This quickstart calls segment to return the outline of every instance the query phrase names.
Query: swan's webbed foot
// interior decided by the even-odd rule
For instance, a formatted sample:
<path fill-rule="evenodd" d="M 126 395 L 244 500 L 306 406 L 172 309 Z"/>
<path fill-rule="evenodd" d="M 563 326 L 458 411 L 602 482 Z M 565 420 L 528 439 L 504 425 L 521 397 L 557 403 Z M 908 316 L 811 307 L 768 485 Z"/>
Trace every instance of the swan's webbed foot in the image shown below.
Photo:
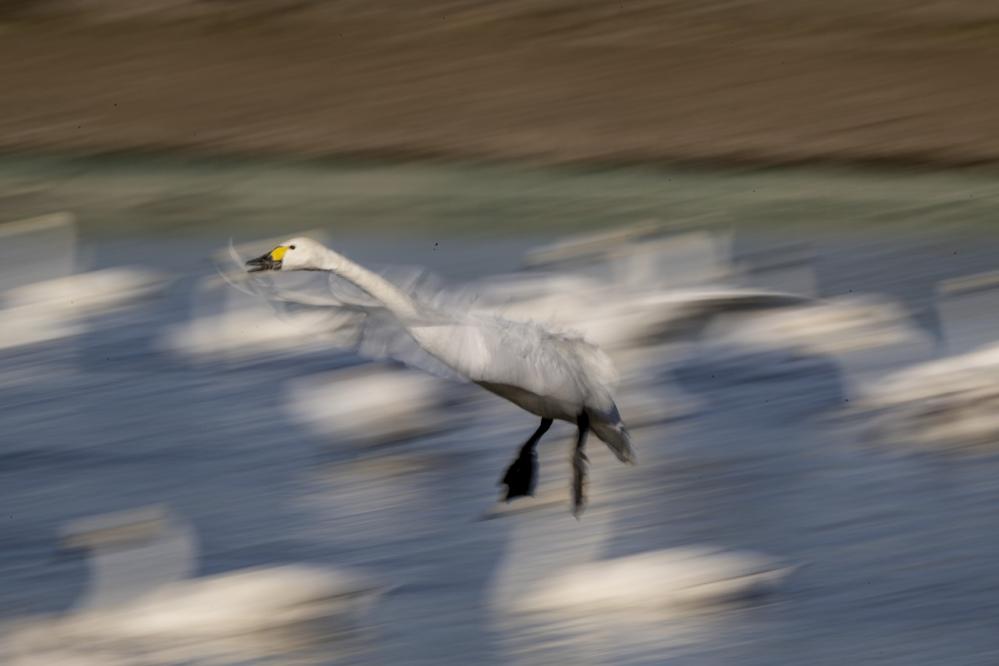
<path fill-rule="evenodd" d="M 508 468 L 501 482 L 508 488 L 504 499 L 508 502 L 516 498 L 526 496 L 533 496 L 536 484 L 538 460 L 535 448 L 531 442 L 531 446 L 525 445 L 517 458 Z"/>
<path fill-rule="evenodd" d="M 552 424 L 552 419 L 543 418 L 537 430 L 521 448 L 517 459 L 510 465 L 500 483 L 508 488 L 505 499 L 508 502 L 518 497 L 533 496 L 536 484 L 538 463 L 536 448 L 538 442 Z"/>

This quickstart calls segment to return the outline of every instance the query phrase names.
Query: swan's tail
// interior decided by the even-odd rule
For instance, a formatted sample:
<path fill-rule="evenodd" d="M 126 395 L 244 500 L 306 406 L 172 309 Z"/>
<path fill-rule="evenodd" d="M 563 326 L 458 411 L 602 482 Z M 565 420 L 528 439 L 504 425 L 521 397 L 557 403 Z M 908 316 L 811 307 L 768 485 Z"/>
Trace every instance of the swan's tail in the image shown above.
<path fill-rule="evenodd" d="M 610 414 L 590 414 L 590 426 L 594 434 L 607 445 L 620 461 L 631 464 L 637 463 L 637 457 L 631 443 L 630 436 L 615 406 Z"/>

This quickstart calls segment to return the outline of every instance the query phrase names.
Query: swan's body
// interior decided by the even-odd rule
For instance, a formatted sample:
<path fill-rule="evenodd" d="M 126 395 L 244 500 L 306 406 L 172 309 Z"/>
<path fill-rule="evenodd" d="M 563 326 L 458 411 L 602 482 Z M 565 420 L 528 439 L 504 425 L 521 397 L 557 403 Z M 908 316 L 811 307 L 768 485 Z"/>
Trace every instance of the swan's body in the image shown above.
<path fill-rule="evenodd" d="M 586 435 L 590 429 L 624 462 L 635 461 L 629 437 L 612 395 L 615 372 L 611 362 L 601 350 L 580 337 L 555 331 L 532 322 L 514 321 L 470 309 L 458 310 L 418 301 L 391 282 L 314 241 L 296 237 L 262 256 L 247 263 L 253 272 L 268 270 L 311 270 L 332 272 L 367 293 L 376 302 L 305 301 L 272 292 L 267 297 L 280 302 L 329 308 L 335 318 L 349 311 L 363 314 L 339 320 L 366 329 L 358 333 L 360 353 L 366 353 L 365 338 L 373 334 L 395 338 L 380 345 L 390 356 L 429 371 L 441 371 L 467 379 L 542 419 L 540 427 L 523 448 L 502 482 L 508 486 L 507 499 L 533 493 L 536 460 L 535 445 L 554 420 L 564 420 L 580 426 L 574 463 L 574 506 L 577 513 L 582 507 L 586 457 L 583 452 Z"/>
<path fill-rule="evenodd" d="M 483 314 L 469 316 L 466 323 L 446 325 L 411 325 L 408 329 L 420 346 L 453 370 L 491 392 L 544 419 L 574 422 L 585 412 L 595 433 L 624 460 L 631 457 L 630 444 L 619 428 L 623 428 L 610 388 L 615 379 L 614 366 L 602 351 L 581 338 L 552 332 L 538 324 L 512 321 Z"/>

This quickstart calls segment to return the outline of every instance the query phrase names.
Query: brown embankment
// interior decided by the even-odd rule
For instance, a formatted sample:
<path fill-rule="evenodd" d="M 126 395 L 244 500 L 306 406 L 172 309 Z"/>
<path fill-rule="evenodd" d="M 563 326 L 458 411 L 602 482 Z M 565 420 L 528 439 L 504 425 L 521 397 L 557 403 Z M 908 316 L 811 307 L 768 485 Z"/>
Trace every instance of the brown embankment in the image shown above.
<path fill-rule="evenodd" d="M 81 151 L 158 150 L 318 156 L 352 154 L 563 161 L 852 162 L 919 163 L 942 166 L 999 162 L 999 6 L 975 0 L 945 2 L 773 0 L 627 2 L 534 0 L 409 2 L 165 0 L 50 0 L 40 4 L 0 1 L 0 147 L 8 151 Z"/>

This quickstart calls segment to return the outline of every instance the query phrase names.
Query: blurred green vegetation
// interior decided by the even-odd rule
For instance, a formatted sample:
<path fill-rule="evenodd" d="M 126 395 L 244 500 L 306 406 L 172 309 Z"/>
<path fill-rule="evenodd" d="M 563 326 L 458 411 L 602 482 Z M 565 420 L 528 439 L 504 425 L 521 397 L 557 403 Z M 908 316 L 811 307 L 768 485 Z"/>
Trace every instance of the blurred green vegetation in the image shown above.
<path fill-rule="evenodd" d="M 651 218 L 682 224 L 825 228 L 833 231 L 907 227 L 982 231 L 993 229 L 999 216 L 999 179 L 993 170 L 891 171 L 802 168 L 741 169 L 653 168 L 546 168 L 511 164 L 393 163 L 343 161 L 288 162 L 256 160 L 109 156 L 101 157 L 0 157 L 0 220 L 7 221 L 65 209 L 77 215 L 85 234 L 197 234 L 200 230 L 231 231 L 244 235 L 320 227 L 364 233 L 371 232 L 503 235 L 527 233 L 554 234 L 631 223 Z"/>

